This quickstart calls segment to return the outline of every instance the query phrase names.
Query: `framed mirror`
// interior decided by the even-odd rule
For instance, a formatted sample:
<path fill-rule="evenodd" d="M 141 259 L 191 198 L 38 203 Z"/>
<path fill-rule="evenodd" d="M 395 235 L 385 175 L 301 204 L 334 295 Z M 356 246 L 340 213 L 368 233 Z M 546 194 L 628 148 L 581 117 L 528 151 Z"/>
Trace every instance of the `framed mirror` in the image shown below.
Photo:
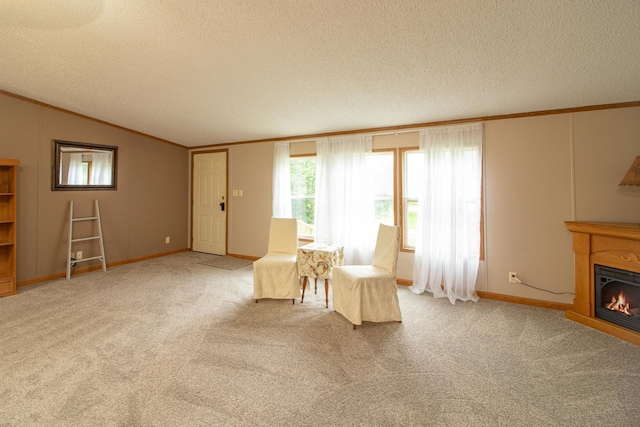
<path fill-rule="evenodd" d="M 117 190 L 117 151 L 118 147 L 80 142 L 54 140 L 53 149 L 52 190 L 56 191 L 65 190 Z"/>

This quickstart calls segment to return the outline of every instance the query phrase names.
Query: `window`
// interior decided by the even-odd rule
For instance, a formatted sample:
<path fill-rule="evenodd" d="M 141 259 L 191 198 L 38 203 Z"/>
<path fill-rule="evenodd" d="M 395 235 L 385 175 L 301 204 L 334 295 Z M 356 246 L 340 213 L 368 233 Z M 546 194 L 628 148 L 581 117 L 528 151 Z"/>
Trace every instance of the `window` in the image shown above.
<path fill-rule="evenodd" d="M 422 157 L 416 147 L 409 149 L 402 149 L 402 209 L 402 228 L 403 232 L 402 241 L 402 248 L 411 250 L 415 249 L 417 228 L 418 202 L 418 197 L 420 189 L 420 180 L 416 177 L 422 166 Z"/>
<path fill-rule="evenodd" d="M 292 216 L 298 220 L 298 235 L 303 239 L 313 239 L 314 233 L 315 184 L 316 162 L 316 156 L 296 156 L 290 158 Z M 370 159 L 370 166 L 373 172 L 375 219 L 380 222 L 389 225 L 395 225 L 395 171 L 394 167 L 395 161 L 395 150 L 391 151 L 378 151 L 371 154 Z"/>
<path fill-rule="evenodd" d="M 414 251 L 416 243 L 418 204 L 418 197 L 420 190 L 420 184 L 417 172 L 423 167 L 423 158 L 417 147 L 413 148 L 401 148 L 401 177 L 402 199 L 401 214 L 402 236 L 402 244 L 401 248 L 406 251 Z M 481 209 L 480 238 L 480 259 L 484 259 L 484 236 L 483 227 L 484 215 Z M 480 199 L 472 202 L 482 205 L 482 200 Z"/>
<path fill-rule="evenodd" d="M 291 196 L 292 208 L 292 216 L 298 220 L 298 235 L 302 238 L 313 239 L 314 233 L 315 185 L 316 161 L 315 156 L 290 157 Z"/>
<path fill-rule="evenodd" d="M 394 163 L 395 151 L 378 151 L 371 154 L 369 163 L 372 170 L 374 190 L 374 198 L 375 220 L 387 225 L 395 225 L 395 194 L 394 190 L 395 186 L 394 175 L 395 177 Z"/>
<path fill-rule="evenodd" d="M 375 220 L 388 225 L 401 225 L 402 233 L 401 251 L 414 252 L 416 243 L 417 233 L 418 199 L 421 186 L 419 174 L 423 165 L 423 159 L 417 146 L 374 150 L 370 157 L 370 164 L 373 174 Z M 315 179 L 316 165 L 316 158 L 314 154 L 293 155 L 290 159 L 292 212 L 294 217 L 298 219 L 298 233 L 301 238 L 310 240 L 314 238 Z M 481 215 L 481 229 L 480 259 L 484 259 L 483 217 Z M 482 200 L 476 202 L 481 204 Z"/>

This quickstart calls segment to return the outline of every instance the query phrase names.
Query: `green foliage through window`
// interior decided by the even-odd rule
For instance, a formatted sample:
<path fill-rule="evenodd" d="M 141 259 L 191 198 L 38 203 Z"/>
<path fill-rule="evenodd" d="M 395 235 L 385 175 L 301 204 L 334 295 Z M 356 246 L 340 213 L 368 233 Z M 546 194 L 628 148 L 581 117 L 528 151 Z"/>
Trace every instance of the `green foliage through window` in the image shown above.
<path fill-rule="evenodd" d="M 294 218 L 298 219 L 298 235 L 308 237 L 313 237 L 315 220 L 314 216 L 315 198 L 316 157 L 308 156 L 290 158 L 292 214 Z M 369 159 L 369 164 L 373 172 L 374 202 L 375 216 L 376 220 L 385 224 L 391 225 L 395 224 L 394 177 L 394 152 L 383 151 L 372 153 Z"/>
<path fill-rule="evenodd" d="M 293 217 L 299 220 L 299 228 L 298 233 L 302 236 L 313 236 L 315 198 L 315 187 L 316 157 L 295 157 L 290 159 L 291 192 L 292 208 L 292 213 Z"/>

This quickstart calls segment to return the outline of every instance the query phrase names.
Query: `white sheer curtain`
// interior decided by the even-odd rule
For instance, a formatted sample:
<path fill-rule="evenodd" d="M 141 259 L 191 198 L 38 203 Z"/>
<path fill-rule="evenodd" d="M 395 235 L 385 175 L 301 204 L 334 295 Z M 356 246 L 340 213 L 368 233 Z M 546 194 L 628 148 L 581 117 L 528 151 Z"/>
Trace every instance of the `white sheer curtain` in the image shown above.
<path fill-rule="evenodd" d="M 377 227 L 374 220 L 374 213 L 372 179 L 367 163 L 369 155 L 372 151 L 372 136 L 353 135 L 344 137 L 328 138 L 317 140 L 315 223 L 315 241 L 343 245 L 345 250 L 345 264 L 366 264 L 371 262 L 376 239 Z"/>
<path fill-rule="evenodd" d="M 87 184 L 84 176 L 82 158 L 82 154 L 69 154 L 69 168 L 67 176 L 67 185 L 80 185 Z"/>
<path fill-rule="evenodd" d="M 112 157 L 111 153 L 105 153 L 94 153 L 91 155 L 92 159 L 91 176 L 90 181 L 91 185 L 112 185 Z"/>
<path fill-rule="evenodd" d="M 273 173 L 272 188 L 272 216 L 280 218 L 292 218 L 291 188 L 290 171 L 290 146 L 289 142 L 277 142 L 274 147 Z"/>
<path fill-rule="evenodd" d="M 483 125 L 479 123 L 466 125 L 426 129 L 420 132 L 420 148 L 424 155 L 424 164 L 418 211 L 417 237 L 413 276 L 413 285 L 409 288 L 416 293 L 431 292 L 436 297 L 447 297 L 453 305 L 457 299 L 478 301 L 475 286 L 479 264 Z"/>

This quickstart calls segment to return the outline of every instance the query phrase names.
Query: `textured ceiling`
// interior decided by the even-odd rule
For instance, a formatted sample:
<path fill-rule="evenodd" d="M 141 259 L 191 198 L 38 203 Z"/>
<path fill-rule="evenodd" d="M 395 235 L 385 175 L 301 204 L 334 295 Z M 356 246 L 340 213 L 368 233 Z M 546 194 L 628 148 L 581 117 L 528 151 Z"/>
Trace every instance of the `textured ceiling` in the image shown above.
<path fill-rule="evenodd" d="M 0 0 L 0 89 L 186 146 L 194 146 L 418 123 L 640 100 L 640 0 L 377 0 L 58 0 Z"/>

